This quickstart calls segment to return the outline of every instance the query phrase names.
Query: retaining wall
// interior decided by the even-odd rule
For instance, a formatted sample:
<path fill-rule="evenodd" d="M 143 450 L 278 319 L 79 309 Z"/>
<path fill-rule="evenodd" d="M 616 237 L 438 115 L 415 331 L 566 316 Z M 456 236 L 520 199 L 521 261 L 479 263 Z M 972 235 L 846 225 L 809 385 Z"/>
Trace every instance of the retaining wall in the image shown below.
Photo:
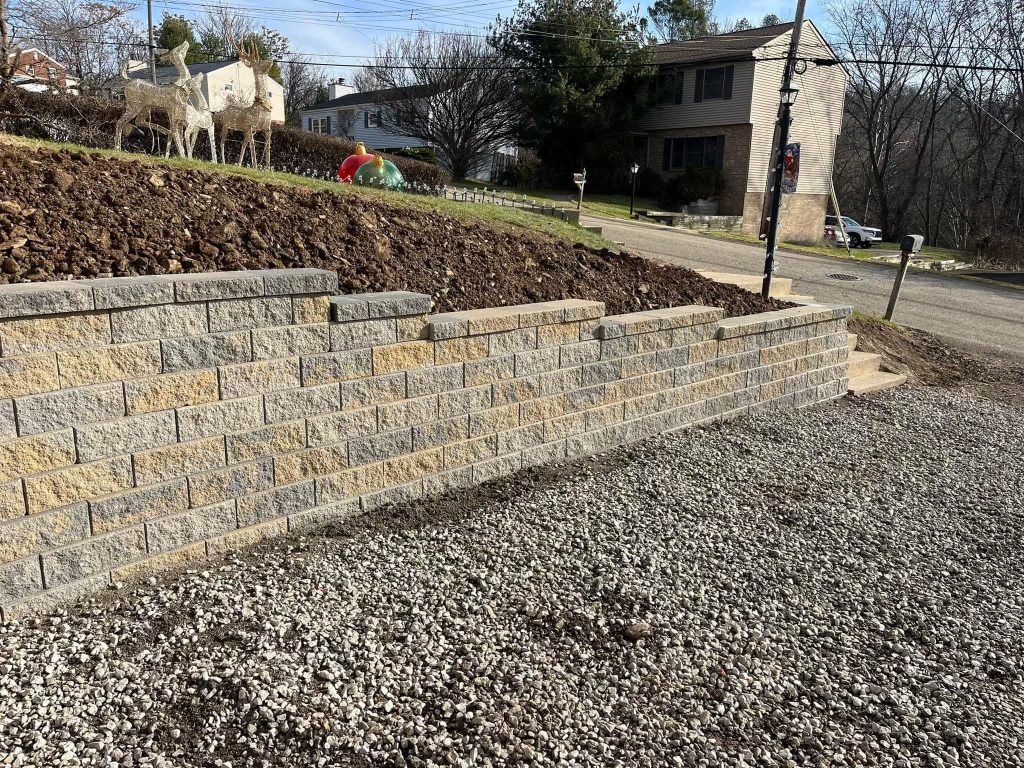
<path fill-rule="evenodd" d="M 846 308 L 805 307 L 727 320 L 716 308 L 684 307 L 607 318 L 599 302 L 571 300 L 430 316 L 429 296 L 401 292 L 333 297 L 336 275 L 318 270 L 283 270 L 16 285 L 0 287 L 0 607 L 6 620 L 71 602 L 106 585 L 394 502 L 491 480 L 537 463 L 582 455 L 656 433 L 752 411 L 801 407 L 840 396 L 847 387 Z"/>

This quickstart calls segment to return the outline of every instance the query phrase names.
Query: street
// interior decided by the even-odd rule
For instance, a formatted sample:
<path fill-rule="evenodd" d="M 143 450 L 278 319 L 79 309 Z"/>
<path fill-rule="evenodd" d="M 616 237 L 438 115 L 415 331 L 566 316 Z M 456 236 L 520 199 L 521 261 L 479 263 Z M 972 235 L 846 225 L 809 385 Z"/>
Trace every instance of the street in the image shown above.
<path fill-rule="evenodd" d="M 1003 288 L 948 275 L 930 274 L 912 270 L 906 278 L 894 318 L 898 323 L 941 335 L 984 351 L 1024 358 L 1024 291 L 1012 287 Z M 759 245 L 720 240 L 658 226 L 600 217 L 583 216 L 580 223 L 602 227 L 604 236 L 654 259 L 695 269 L 760 275 L 763 269 L 764 249 Z M 782 251 L 776 254 L 777 276 L 793 278 L 793 293 L 813 296 L 820 301 L 847 304 L 872 315 L 883 316 L 897 270 L 893 266 Z M 851 280 L 831 278 L 829 274 L 841 274 L 858 278 Z"/>

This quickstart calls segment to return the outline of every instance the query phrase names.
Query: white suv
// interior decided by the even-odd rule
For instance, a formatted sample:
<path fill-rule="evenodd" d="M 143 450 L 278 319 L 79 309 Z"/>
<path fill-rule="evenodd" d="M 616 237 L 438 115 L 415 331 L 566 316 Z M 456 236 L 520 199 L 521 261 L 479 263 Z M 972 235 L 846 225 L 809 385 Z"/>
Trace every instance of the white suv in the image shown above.
<path fill-rule="evenodd" d="M 863 226 L 851 218 L 843 216 L 842 219 L 843 227 L 849 238 L 851 247 L 856 248 L 860 247 L 869 248 L 873 245 L 883 242 L 881 230 Z M 832 215 L 826 215 L 825 226 L 835 228 L 836 243 L 843 244 L 843 233 L 840 229 L 837 217 Z"/>

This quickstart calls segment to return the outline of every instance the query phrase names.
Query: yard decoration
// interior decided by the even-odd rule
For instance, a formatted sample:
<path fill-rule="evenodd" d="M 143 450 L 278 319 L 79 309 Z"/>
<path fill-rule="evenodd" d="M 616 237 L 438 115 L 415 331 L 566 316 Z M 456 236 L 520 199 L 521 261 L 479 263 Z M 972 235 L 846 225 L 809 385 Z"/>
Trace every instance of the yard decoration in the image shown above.
<path fill-rule="evenodd" d="M 338 170 L 338 176 L 340 181 L 344 183 L 352 183 L 355 174 L 362 165 L 373 160 L 375 156 L 367 152 L 363 142 L 358 142 L 354 153 L 350 155 L 343 161 Z"/>
<path fill-rule="evenodd" d="M 256 150 L 255 133 L 262 133 L 264 138 L 264 168 L 270 169 L 271 125 L 272 106 L 267 96 L 266 77 L 273 65 L 273 61 L 262 59 L 254 42 L 247 47 L 234 45 L 233 37 L 229 36 L 229 40 L 235 47 L 238 53 L 239 60 L 253 71 L 255 82 L 255 92 L 253 103 L 245 106 L 229 106 L 217 113 L 216 122 L 221 126 L 220 155 L 222 162 L 227 163 L 225 147 L 228 133 L 236 130 L 243 134 L 242 146 L 238 162 L 239 166 L 243 165 L 247 149 L 251 150 L 253 166 L 259 167 Z"/>
<path fill-rule="evenodd" d="M 188 84 L 191 100 L 186 104 L 183 129 L 184 143 L 188 158 L 192 158 L 195 145 L 199 131 L 203 130 L 207 132 L 210 148 L 212 162 L 217 163 L 217 153 L 214 129 L 214 117 L 204 96 L 201 87 L 205 75 L 201 73 L 189 80 Z"/>
<path fill-rule="evenodd" d="M 372 161 L 365 163 L 359 167 L 354 176 L 355 183 L 360 186 L 375 186 L 397 191 L 403 189 L 405 185 L 405 180 L 398 168 L 390 161 L 384 159 L 378 155 L 373 157 Z"/>
<path fill-rule="evenodd" d="M 190 77 L 184 61 L 189 45 L 186 41 L 166 53 L 164 59 L 171 62 L 178 70 L 179 76 L 175 82 L 164 85 L 155 85 L 147 81 L 129 78 L 126 63 L 122 64 L 120 71 L 126 108 L 116 124 L 114 140 L 114 149 L 121 150 L 123 136 L 130 132 L 129 124 L 137 120 L 136 125 L 165 135 L 170 134 L 180 155 L 185 155 L 180 132 L 173 127 L 183 124 L 189 97 L 188 81 Z M 163 110 L 168 114 L 171 130 L 166 129 L 152 122 L 153 109 Z"/>

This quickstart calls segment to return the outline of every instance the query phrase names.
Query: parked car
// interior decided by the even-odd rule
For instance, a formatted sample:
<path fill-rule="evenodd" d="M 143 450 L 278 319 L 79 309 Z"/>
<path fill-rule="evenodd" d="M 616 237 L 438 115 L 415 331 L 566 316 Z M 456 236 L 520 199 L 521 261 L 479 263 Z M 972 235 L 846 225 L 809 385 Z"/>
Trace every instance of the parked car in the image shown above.
<path fill-rule="evenodd" d="M 869 248 L 873 245 L 883 242 L 881 230 L 863 226 L 851 218 L 844 216 L 842 219 L 843 227 L 849 238 L 851 249 L 860 247 Z M 835 227 L 836 243 L 844 244 L 842 229 L 841 231 L 837 217 L 832 215 L 827 215 L 825 221 L 825 227 Z"/>

